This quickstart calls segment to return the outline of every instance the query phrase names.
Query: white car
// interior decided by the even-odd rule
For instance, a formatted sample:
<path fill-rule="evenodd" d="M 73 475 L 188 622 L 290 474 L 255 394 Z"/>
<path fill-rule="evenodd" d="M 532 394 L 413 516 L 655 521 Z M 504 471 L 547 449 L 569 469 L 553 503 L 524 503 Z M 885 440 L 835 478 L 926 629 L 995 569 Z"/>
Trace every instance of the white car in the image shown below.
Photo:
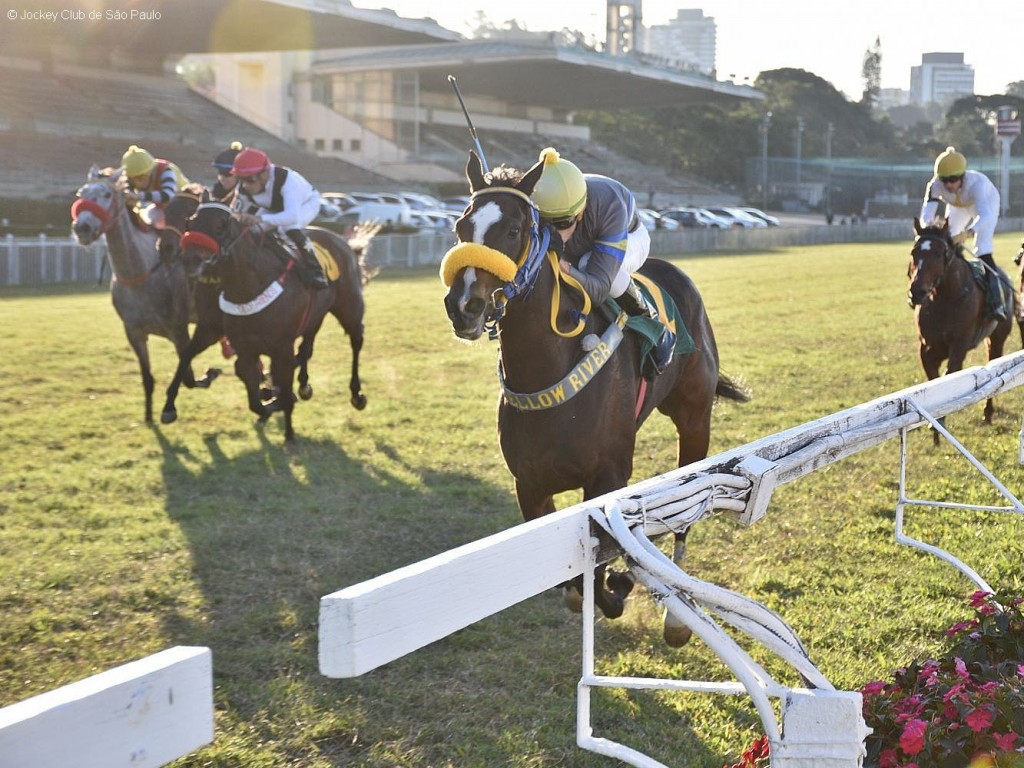
<path fill-rule="evenodd" d="M 740 207 L 739 210 L 757 218 L 764 220 L 769 227 L 781 225 L 780 219 L 757 208 L 751 207 Z"/>
<path fill-rule="evenodd" d="M 640 208 L 638 214 L 643 224 L 649 231 L 664 230 L 674 230 L 680 228 L 681 224 L 676 220 L 670 217 L 664 216 L 660 213 L 652 209 Z"/>
<path fill-rule="evenodd" d="M 763 220 L 744 212 L 738 208 L 728 207 L 722 207 L 708 208 L 711 213 L 732 222 L 734 226 L 739 226 L 745 228 L 767 228 L 767 223 Z"/>

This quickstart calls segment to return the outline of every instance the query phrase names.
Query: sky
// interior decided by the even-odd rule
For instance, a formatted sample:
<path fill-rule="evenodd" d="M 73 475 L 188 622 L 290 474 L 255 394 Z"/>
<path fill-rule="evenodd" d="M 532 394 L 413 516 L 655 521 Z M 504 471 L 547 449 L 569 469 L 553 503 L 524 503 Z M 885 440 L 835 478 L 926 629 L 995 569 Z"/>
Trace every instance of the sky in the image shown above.
<path fill-rule="evenodd" d="M 1024 80 L 1024 2 L 1020 0 L 977 0 L 968 3 L 961 0 L 862 0 L 842 4 L 825 0 L 706 0 L 683 4 L 669 0 L 643 0 L 642 17 L 645 26 L 668 23 L 680 8 L 700 8 L 717 25 L 717 79 L 751 84 L 759 72 L 786 67 L 804 69 L 828 81 L 852 99 L 859 99 L 863 90 L 862 65 L 865 52 L 880 38 L 882 59 L 881 87 L 909 90 L 911 66 L 920 65 L 923 52 L 963 52 L 965 63 L 974 67 L 976 94 L 1004 93 L 1008 83 Z M 577 29 L 603 43 L 607 0 L 471 0 L 467 3 L 440 2 L 435 6 L 419 0 L 353 0 L 354 7 L 389 8 L 408 19 L 430 16 L 444 27 L 468 35 L 480 13 L 496 27 L 513 18 L 530 31 Z"/>

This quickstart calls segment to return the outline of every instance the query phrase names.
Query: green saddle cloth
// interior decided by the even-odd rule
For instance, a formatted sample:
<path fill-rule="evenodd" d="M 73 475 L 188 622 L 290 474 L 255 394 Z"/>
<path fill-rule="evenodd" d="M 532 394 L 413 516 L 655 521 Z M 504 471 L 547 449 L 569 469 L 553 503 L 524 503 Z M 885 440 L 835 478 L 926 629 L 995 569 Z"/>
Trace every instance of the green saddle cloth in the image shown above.
<path fill-rule="evenodd" d="M 666 319 L 668 325 L 676 334 L 675 356 L 688 355 L 696 350 L 696 346 L 672 297 L 656 285 L 657 296 L 645 282 L 637 279 L 636 283 L 650 304 L 658 309 L 659 315 Z M 655 320 L 645 315 L 628 317 L 625 327 L 637 333 L 641 340 L 641 367 L 653 350 L 661 336 L 664 327 L 661 320 Z M 615 314 L 622 310 L 614 299 L 609 298 L 605 302 Z"/>

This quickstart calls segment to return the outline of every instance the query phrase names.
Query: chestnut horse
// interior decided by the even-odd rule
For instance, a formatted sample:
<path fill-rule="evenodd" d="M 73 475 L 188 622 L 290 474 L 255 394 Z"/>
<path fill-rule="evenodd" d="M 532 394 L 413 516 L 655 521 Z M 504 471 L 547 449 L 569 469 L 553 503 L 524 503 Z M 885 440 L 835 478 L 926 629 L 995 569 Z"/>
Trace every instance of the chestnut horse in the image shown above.
<path fill-rule="evenodd" d="M 157 231 L 137 227 L 133 222 L 118 184 L 122 171 L 110 168 L 101 171 L 95 164 L 89 171 L 86 183 L 77 191 L 77 199 L 71 209 L 73 236 L 79 244 L 88 245 L 105 235 L 112 274 L 111 291 L 114 307 L 122 321 L 128 341 L 139 362 L 145 400 L 144 418 L 147 423 L 152 422 L 152 403 L 154 384 L 148 349 L 148 335 L 161 336 L 171 341 L 180 358 L 189 341 L 188 325 L 194 314 L 186 271 L 178 261 L 161 259 L 157 249 Z M 220 372 L 210 369 L 202 379 L 194 379 L 191 365 L 182 370 L 182 380 L 187 387 L 208 387 Z"/>
<path fill-rule="evenodd" d="M 951 373 L 962 370 L 967 353 L 985 339 L 988 362 L 1003 355 L 1005 342 L 1012 328 L 1014 318 L 1019 316 L 1019 301 L 1015 291 L 1012 315 L 1004 320 L 985 319 L 986 300 L 984 291 L 976 282 L 972 268 L 950 236 L 948 221 L 944 220 L 941 226 L 924 226 L 915 218 L 914 225 L 916 237 L 912 247 L 908 270 L 909 286 L 908 295 L 910 304 L 914 308 L 921 364 L 929 381 L 939 377 L 941 363 L 947 360 L 945 372 Z M 994 407 L 991 397 L 984 406 L 984 421 L 990 424 Z M 939 444 L 939 434 L 933 430 L 933 442 Z M 1000 268 L 1002 279 L 1009 285 L 1008 279 Z M 1024 341 L 1024 324 L 1020 331 Z"/>
<path fill-rule="evenodd" d="M 204 271 L 220 278 L 222 291 L 219 301 L 223 314 L 223 329 L 237 353 L 236 374 L 246 386 L 249 407 L 263 423 L 274 411 L 284 413 L 286 441 L 293 441 L 292 412 L 294 404 L 293 382 L 296 363 L 302 372 L 313 350 L 313 341 L 327 313 L 334 315 L 349 337 L 352 357 L 349 386 L 351 404 L 360 411 L 366 404 L 359 376 L 359 359 L 363 341 L 363 287 L 370 277 L 364 263 L 345 239 L 331 231 L 314 227 L 306 230 L 311 239 L 329 253 L 339 268 L 338 278 L 329 288 L 317 289 L 305 285 L 297 278 L 295 258 L 270 241 L 271 235 L 244 228 L 225 204 L 209 201 L 200 205 L 189 219 L 180 243 L 186 263 L 197 257 L 205 262 Z M 271 361 L 270 376 L 276 391 L 269 401 L 263 400 L 260 354 L 268 355 Z M 307 381 L 300 381 L 300 390 L 311 394 Z M 295 341 L 302 337 L 298 359 L 295 350 Z"/>
<path fill-rule="evenodd" d="M 682 271 L 665 261 L 649 258 L 640 271 L 672 297 L 695 344 L 693 353 L 675 356 L 668 368 L 650 383 L 641 376 L 641 342 L 634 332 L 616 333 L 622 326 L 599 311 L 588 312 L 583 292 L 561 287 L 564 280 L 546 247 L 551 231 L 539 226 L 538 211 L 529 198 L 544 168 L 540 162 L 524 174 L 503 165 L 485 177 L 480 160 L 472 151 L 466 170 L 472 195 L 470 204 L 455 226 L 459 243 L 446 255 L 441 277 L 449 287 L 444 302 L 456 336 L 474 341 L 487 329 L 500 340 L 500 375 L 504 390 L 498 409 L 499 442 L 503 456 L 514 479 L 517 502 L 525 521 L 554 512 L 554 494 L 581 488 L 586 500 L 626 487 L 630 479 L 637 431 L 655 408 L 673 420 L 678 434 L 678 466 L 684 466 L 708 455 L 712 406 L 718 396 L 744 402 L 750 396 L 720 372 L 715 337 L 698 289 Z M 606 617 L 618 617 L 633 583 L 628 574 L 608 573 L 602 565 L 595 571 L 596 601 Z M 690 638 L 690 629 L 666 618 L 665 639 L 672 646 L 682 645 Z M 566 589 L 567 603 L 578 610 L 582 578 Z M 681 560 L 685 546 L 685 533 L 676 536 L 675 561 Z"/>

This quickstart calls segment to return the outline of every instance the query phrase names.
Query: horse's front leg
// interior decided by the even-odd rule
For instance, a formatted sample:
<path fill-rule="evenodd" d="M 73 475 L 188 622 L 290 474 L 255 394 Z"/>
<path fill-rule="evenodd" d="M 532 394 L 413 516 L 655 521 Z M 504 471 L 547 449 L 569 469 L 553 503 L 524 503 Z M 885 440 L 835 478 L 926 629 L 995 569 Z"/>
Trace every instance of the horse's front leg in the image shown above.
<path fill-rule="evenodd" d="M 271 377 L 277 387 L 277 395 L 269 406 L 274 410 L 279 411 L 284 415 L 285 429 L 285 439 L 288 443 L 294 440 L 294 433 L 292 425 L 292 413 L 295 401 L 294 386 L 295 366 L 294 341 L 290 340 L 284 347 L 271 354 Z"/>
<path fill-rule="evenodd" d="M 219 328 L 198 324 L 192 337 L 179 353 L 179 363 L 173 379 L 167 389 L 165 402 L 161 415 L 161 421 L 165 424 L 173 423 L 177 419 L 176 398 L 181 385 L 187 378 L 191 378 L 191 363 L 194 358 L 214 343 L 221 335 Z M 194 381 L 193 386 L 203 388 L 207 388 L 221 373 L 220 368 L 210 368 L 202 381 Z"/>
<path fill-rule="evenodd" d="M 664 618 L 663 637 L 667 645 L 671 647 L 681 647 L 687 644 L 692 636 L 692 630 L 682 621 L 666 609 Z M 686 541 L 689 528 L 680 533 L 674 534 L 673 562 L 681 569 L 686 555 Z"/>
<path fill-rule="evenodd" d="M 926 375 L 929 381 L 936 379 L 940 376 L 940 366 L 945 356 L 942 352 L 938 352 L 933 348 L 928 347 L 922 342 L 919 347 L 919 356 Z M 933 445 L 938 446 L 940 442 L 940 434 L 934 429 L 932 429 Z M 961 356 L 959 364 L 962 366 L 963 356 Z M 952 372 L 951 368 L 947 365 L 947 372 Z M 944 425 L 944 420 L 939 418 L 939 422 Z M 952 356 L 949 365 L 953 364 Z"/>
<path fill-rule="evenodd" d="M 275 410 L 272 404 L 264 404 L 261 395 L 261 386 L 263 375 L 259 355 L 246 351 L 236 350 L 237 354 L 235 365 L 236 376 L 242 381 L 246 389 L 249 410 L 258 415 L 258 423 L 264 423 Z"/>
<path fill-rule="evenodd" d="M 128 341 L 138 360 L 142 384 L 144 392 L 144 419 L 147 424 L 153 422 L 152 405 L 154 386 L 154 379 L 152 375 L 147 340 L 149 335 L 144 332 L 129 330 L 126 325 L 125 330 Z"/>
<path fill-rule="evenodd" d="M 595 602 L 606 618 L 617 618 L 622 615 L 625 605 L 625 600 L 634 587 L 634 578 L 626 571 L 616 571 L 603 564 L 597 566 L 594 573 Z M 592 486 L 584 487 L 584 499 L 590 499 L 627 486 L 630 469 L 622 473 L 613 473 L 610 477 L 606 476 Z M 575 580 L 578 589 L 582 590 L 582 576 Z"/>

